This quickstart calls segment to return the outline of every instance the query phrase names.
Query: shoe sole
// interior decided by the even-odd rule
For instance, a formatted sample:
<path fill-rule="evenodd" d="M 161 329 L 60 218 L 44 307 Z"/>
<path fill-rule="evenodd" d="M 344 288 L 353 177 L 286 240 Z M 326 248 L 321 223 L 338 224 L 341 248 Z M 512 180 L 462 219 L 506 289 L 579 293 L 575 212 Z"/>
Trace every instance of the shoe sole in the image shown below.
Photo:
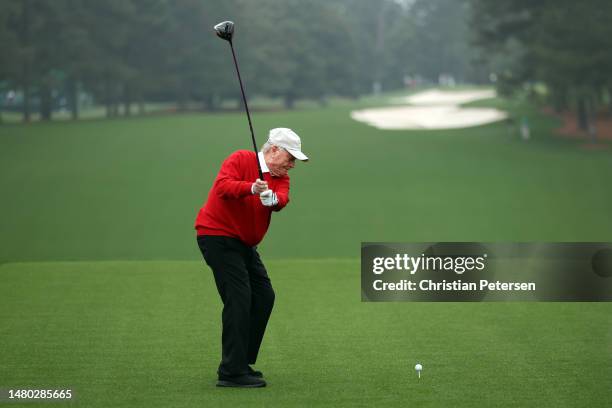
<path fill-rule="evenodd" d="M 219 380 L 216 385 L 218 387 L 225 387 L 246 388 L 258 388 L 265 387 L 267 383 L 253 384 L 240 384 L 228 381 L 225 381 Z"/>

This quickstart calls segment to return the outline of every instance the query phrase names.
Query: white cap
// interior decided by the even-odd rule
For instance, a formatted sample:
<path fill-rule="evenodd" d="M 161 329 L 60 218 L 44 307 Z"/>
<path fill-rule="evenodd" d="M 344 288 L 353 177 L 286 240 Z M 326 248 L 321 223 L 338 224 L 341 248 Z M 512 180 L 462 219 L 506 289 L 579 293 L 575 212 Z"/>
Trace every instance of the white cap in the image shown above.
<path fill-rule="evenodd" d="M 301 151 L 301 139 L 295 132 L 288 128 L 275 128 L 270 130 L 268 142 L 272 144 L 283 148 L 289 152 L 293 156 L 297 159 L 303 161 L 308 161 L 308 157 Z"/>

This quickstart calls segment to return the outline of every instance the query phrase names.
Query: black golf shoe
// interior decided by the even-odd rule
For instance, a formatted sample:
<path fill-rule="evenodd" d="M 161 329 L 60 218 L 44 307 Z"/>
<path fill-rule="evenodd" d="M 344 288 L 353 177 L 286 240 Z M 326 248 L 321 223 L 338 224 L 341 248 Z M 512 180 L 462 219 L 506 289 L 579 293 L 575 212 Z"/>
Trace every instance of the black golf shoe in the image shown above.
<path fill-rule="evenodd" d="M 266 387 L 266 382 L 261 378 L 256 377 L 252 375 L 228 376 L 219 375 L 217 385 L 219 387 L 229 387 L 250 388 Z"/>
<path fill-rule="evenodd" d="M 263 377 L 263 373 L 260 371 L 255 370 L 248 366 L 249 373 L 247 374 L 249 375 L 257 378 L 261 378 Z"/>

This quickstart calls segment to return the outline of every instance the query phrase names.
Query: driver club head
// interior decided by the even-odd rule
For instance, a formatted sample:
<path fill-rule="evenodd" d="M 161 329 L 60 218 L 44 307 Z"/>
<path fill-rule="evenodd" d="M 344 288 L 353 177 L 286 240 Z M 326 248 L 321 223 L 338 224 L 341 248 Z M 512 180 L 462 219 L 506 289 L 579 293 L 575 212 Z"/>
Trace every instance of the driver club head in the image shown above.
<path fill-rule="evenodd" d="M 230 42 L 232 41 L 232 39 L 234 31 L 234 23 L 231 21 L 225 21 L 215 25 L 214 28 L 216 35 L 220 38 Z"/>

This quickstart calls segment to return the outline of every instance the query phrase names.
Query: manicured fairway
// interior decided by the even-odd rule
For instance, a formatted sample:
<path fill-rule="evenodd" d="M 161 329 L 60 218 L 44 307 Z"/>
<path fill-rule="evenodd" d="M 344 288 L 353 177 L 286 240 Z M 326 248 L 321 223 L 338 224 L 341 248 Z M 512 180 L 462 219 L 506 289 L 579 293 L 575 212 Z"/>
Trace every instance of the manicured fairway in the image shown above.
<path fill-rule="evenodd" d="M 95 262 L 6 264 L 0 267 L 0 321 L 2 345 L 0 376 L 2 386 L 72 387 L 78 396 L 78 405 L 87 407 L 328 406 L 508 407 L 513 406 L 561 407 L 605 407 L 610 401 L 609 381 L 612 376 L 612 304 L 513 303 L 445 304 L 417 303 L 360 303 L 358 261 L 328 260 L 269 261 L 268 266 L 278 296 L 257 367 L 268 376 L 269 388 L 257 390 L 216 389 L 213 385 L 220 344 L 219 303 L 210 272 L 197 262 Z M 415 362 L 424 364 L 423 376 L 419 381 L 413 369 Z"/>
<path fill-rule="evenodd" d="M 262 249 L 268 258 L 356 257 L 360 241 L 428 241 L 453 240 L 500 241 L 541 241 L 610 240 L 612 228 L 612 194 L 609 177 L 612 172 L 611 151 L 588 152 L 579 149 L 576 144 L 561 141 L 550 135 L 556 121 L 538 115 L 531 106 L 497 100 L 485 103 L 530 118 L 534 140 L 524 143 L 502 123 L 470 129 L 447 131 L 381 131 L 349 119 L 350 106 L 277 113 L 255 113 L 254 120 L 260 144 L 264 141 L 269 127 L 290 126 L 303 136 L 304 151 L 313 159 L 294 168 L 290 205 L 275 217 Z M 211 115 L 184 115 L 109 121 L 0 126 L 0 212 L 4 217 L 0 229 L 0 261 L 35 260 L 197 259 L 199 255 L 193 241 L 192 223 L 224 158 L 234 149 L 249 148 L 248 127 L 243 113 Z"/>
<path fill-rule="evenodd" d="M 194 239 L 193 220 L 223 159 L 235 149 L 249 149 L 248 127 L 243 113 L 164 116 L 123 120 L 0 126 L 0 387 L 73 387 L 80 407 L 327 406 L 500 407 L 607 407 L 612 399 L 612 303 L 361 303 L 359 255 L 361 241 L 612 241 L 611 150 L 584 151 L 575 143 L 552 136 L 555 120 L 543 116 L 530 104 L 497 99 L 479 103 L 510 111 L 514 118 L 528 117 L 534 139 L 524 143 L 505 123 L 454 131 L 381 131 L 350 120 L 350 110 L 367 104 L 347 103 L 292 112 L 255 112 L 254 121 L 260 144 L 270 127 L 289 126 L 302 135 L 304 151 L 313 159 L 307 164 L 299 163 L 292 173 L 291 205 L 273 217 L 271 228 L 260 249 L 278 296 L 257 367 L 265 372 L 270 387 L 259 390 L 229 390 L 214 388 L 220 345 L 220 303 L 210 271 L 203 264 Z M 420 382 L 413 368 L 418 361 L 425 366 Z"/>

